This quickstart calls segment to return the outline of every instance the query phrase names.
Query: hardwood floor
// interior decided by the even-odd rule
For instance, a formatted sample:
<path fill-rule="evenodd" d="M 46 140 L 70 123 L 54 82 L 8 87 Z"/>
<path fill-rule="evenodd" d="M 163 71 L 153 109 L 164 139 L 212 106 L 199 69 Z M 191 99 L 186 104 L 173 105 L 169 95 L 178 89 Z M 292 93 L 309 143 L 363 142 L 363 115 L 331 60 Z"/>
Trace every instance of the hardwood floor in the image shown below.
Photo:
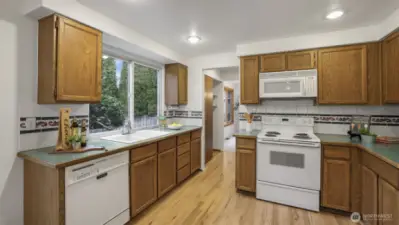
<path fill-rule="evenodd" d="M 134 220 L 130 225 L 241 225 L 344 225 L 354 224 L 348 218 L 323 212 L 317 213 L 281 205 L 258 200 L 254 196 L 243 193 L 237 193 L 235 187 L 235 152 L 223 152 L 218 154 L 208 163 L 205 171 L 196 174 L 173 191 L 158 201 L 158 202 L 138 216 Z"/>

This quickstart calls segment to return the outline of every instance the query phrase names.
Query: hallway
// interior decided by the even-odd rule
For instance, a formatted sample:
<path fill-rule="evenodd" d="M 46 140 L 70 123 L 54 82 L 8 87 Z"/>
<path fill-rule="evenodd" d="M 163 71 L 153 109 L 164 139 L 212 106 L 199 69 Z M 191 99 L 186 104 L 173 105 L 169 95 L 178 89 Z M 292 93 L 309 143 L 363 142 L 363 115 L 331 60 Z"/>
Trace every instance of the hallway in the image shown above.
<path fill-rule="evenodd" d="M 184 183 L 136 218 L 131 224 L 140 225 L 246 225 L 335 225 L 348 225 L 353 223 L 347 218 L 323 212 L 317 213 L 258 200 L 254 196 L 244 193 L 236 192 L 235 185 L 235 153 L 229 152 L 222 152 L 218 154 L 209 162 L 205 171 L 195 174 L 193 178 Z"/>

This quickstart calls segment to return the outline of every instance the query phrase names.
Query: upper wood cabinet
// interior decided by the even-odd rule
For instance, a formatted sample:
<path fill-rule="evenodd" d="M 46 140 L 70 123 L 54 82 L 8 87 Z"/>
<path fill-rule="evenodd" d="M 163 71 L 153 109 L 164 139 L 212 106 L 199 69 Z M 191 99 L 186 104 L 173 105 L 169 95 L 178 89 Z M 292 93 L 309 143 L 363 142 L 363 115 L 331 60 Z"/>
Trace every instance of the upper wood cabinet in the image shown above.
<path fill-rule="evenodd" d="M 181 105 L 188 104 L 188 71 L 187 66 L 180 64 L 177 63 L 173 64 L 169 64 L 165 65 L 165 105 Z"/>
<path fill-rule="evenodd" d="M 281 53 L 282 54 L 273 54 L 261 55 L 260 58 L 261 64 L 260 68 L 260 72 L 275 72 L 282 71 L 286 70 L 286 58 L 285 54 Z"/>
<path fill-rule="evenodd" d="M 368 84 L 367 61 L 367 49 L 366 45 L 357 45 L 355 46 L 351 46 L 334 48 L 320 49 L 318 56 L 318 104 L 366 104 L 368 99 Z"/>
<path fill-rule="evenodd" d="M 52 15 L 39 21 L 38 68 L 38 104 L 49 104 L 71 102 L 88 103 L 101 101 L 102 54 L 102 32 L 67 18 L 57 15 Z"/>
<path fill-rule="evenodd" d="M 312 69 L 316 68 L 316 59 L 317 55 L 316 51 L 310 50 L 312 51 L 304 51 L 287 53 L 286 56 L 286 70 L 305 70 Z"/>
<path fill-rule="evenodd" d="M 395 32 L 383 41 L 383 103 L 399 103 L 399 63 L 399 32 Z"/>
<path fill-rule="evenodd" d="M 240 60 L 240 97 L 240 104 L 259 104 L 259 56 L 248 56 L 246 57 L 241 57 Z"/>

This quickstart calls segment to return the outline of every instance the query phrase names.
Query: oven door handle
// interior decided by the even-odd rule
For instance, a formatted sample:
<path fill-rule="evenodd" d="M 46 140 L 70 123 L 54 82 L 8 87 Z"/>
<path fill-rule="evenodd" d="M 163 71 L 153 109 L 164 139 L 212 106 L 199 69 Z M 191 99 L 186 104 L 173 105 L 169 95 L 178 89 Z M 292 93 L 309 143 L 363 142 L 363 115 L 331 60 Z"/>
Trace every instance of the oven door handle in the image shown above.
<path fill-rule="evenodd" d="M 261 144 L 267 144 L 284 145 L 300 146 L 309 147 L 313 147 L 315 148 L 320 147 L 320 143 L 301 142 L 297 142 L 281 141 L 270 141 L 258 140 L 258 143 Z"/>

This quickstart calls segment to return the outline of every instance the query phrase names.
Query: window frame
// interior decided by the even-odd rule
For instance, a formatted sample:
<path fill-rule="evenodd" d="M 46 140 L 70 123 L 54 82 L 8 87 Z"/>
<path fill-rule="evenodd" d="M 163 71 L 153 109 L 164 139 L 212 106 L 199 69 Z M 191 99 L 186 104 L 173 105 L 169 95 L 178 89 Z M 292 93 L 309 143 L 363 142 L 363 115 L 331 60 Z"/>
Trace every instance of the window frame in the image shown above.
<path fill-rule="evenodd" d="M 224 118 L 225 121 L 224 124 L 225 127 L 234 124 L 234 89 L 226 86 L 224 86 L 224 92 L 225 98 L 224 107 L 225 111 Z M 231 95 L 230 103 L 231 115 L 231 120 L 229 121 L 227 121 L 228 109 L 228 100 L 229 92 Z"/>
<path fill-rule="evenodd" d="M 151 68 L 157 71 L 157 117 L 162 113 L 162 105 L 163 99 L 162 101 L 163 85 L 162 87 L 163 78 L 162 74 L 164 74 L 164 67 L 159 66 L 155 65 L 150 65 L 146 63 L 142 63 L 139 61 L 135 60 L 135 57 L 130 57 L 122 52 L 116 54 L 115 51 L 109 50 L 104 50 L 102 54 L 112 58 L 119 59 L 124 61 L 128 63 L 128 119 L 130 120 L 133 130 L 149 129 L 154 128 L 159 126 L 159 121 L 153 126 L 145 127 L 141 127 L 135 128 L 134 123 L 134 71 L 135 63 L 146 67 Z M 89 137 L 93 138 L 97 138 L 114 135 L 121 134 L 121 128 L 119 128 L 114 130 L 95 133 L 90 133 L 89 129 Z M 90 115 L 90 108 L 89 110 L 89 117 Z M 145 61 L 145 59 L 142 60 Z"/>

